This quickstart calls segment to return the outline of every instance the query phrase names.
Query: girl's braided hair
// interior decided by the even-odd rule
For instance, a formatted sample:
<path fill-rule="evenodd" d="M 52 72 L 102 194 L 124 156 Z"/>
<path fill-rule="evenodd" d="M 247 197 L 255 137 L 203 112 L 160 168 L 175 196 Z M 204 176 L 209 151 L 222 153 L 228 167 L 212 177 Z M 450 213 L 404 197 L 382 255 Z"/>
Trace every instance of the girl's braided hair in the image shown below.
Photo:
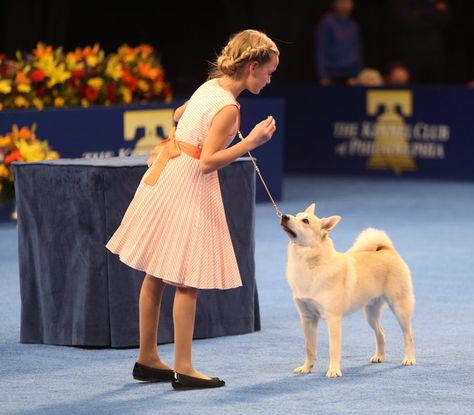
<path fill-rule="evenodd" d="M 256 61 L 260 64 L 267 63 L 271 58 L 272 53 L 279 55 L 279 51 L 275 43 L 265 33 L 255 30 L 248 29 L 237 33 L 231 36 L 227 44 L 222 50 L 215 60 L 211 65 L 209 75 L 209 79 L 219 77 L 226 75 L 234 78 L 237 77 L 245 65 L 249 62 Z"/>

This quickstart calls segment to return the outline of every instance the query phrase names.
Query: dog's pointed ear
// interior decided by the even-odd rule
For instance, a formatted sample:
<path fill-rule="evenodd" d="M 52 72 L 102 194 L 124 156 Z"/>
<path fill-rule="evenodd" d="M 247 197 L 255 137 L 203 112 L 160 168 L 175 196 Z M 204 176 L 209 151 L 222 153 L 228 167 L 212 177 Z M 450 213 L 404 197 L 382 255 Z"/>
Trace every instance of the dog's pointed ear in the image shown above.
<path fill-rule="evenodd" d="M 321 230 L 327 233 L 331 232 L 339 222 L 342 218 L 339 216 L 332 216 L 330 217 L 321 219 Z"/>
<path fill-rule="evenodd" d="M 309 213 L 307 214 L 314 215 L 315 213 L 315 209 L 316 207 L 315 203 L 312 203 L 312 204 L 308 206 L 305 210 L 305 213 Z"/>

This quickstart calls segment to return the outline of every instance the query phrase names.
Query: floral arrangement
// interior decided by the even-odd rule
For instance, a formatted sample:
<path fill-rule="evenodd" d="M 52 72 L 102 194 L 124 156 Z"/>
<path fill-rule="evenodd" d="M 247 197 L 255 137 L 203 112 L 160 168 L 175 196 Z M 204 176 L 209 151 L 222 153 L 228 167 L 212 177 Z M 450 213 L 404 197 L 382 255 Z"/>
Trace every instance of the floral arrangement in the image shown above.
<path fill-rule="evenodd" d="M 164 71 L 154 50 L 151 46 L 144 44 L 134 48 L 126 45 L 121 46 L 116 53 L 106 55 L 98 44 L 82 48 L 66 53 L 61 49 L 39 43 L 32 53 L 23 53 L 17 52 L 15 60 L 8 60 L 4 55 L 0 55 L 0 110 L 25 108 L 42 109 L 46 107 L 66 107 L 142 103 L 152 101 L 171 101 L 172 97 L 170 85 L 164 80 Z"/>
<path fill-rule="evenodd" d="M 13 178 L 11 163 L 15 161 L 19 161 L 30 162 L 44 160 L 57 159 L 61 156 L 57 152 L 50 149 L 47 141 L 38 139 L 35 134 L 36 126 L 34 123 L 31 128 L 25 127 L 20 128 L 16 125 L 13 125 L 12 131 L 4 135 L 0 135 L 0 203 L 12 198 L 14 193 Z"/>

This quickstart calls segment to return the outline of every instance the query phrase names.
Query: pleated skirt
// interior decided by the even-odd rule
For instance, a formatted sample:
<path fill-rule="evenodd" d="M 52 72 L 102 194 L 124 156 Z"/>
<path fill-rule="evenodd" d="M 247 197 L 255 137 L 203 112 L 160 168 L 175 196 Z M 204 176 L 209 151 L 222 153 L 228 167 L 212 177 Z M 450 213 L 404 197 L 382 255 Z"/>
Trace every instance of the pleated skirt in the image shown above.
<path fill-rule="evenodd" d="M 120 261 L 135 269 L 140 270 L 174 285 L 192 287 L 203 289 L 229 289 L 241 286 L 242 282 L 226 219 L 217 172 L 203 174 L 199 168 L 199 161 L 183 153 L 167 163 L 158 180 L 153 186 L 144 183 L 142 178 L 119 226 L 106 244 L 106 248 L 119 256 Z"/>

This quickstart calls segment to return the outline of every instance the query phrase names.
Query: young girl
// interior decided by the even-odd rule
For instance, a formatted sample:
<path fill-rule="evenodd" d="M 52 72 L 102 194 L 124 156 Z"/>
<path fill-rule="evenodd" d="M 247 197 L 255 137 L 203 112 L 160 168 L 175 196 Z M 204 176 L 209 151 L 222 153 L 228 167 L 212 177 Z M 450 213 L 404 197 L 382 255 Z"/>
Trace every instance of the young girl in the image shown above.
<path fill-rule="evenodd" d="M 225 384 L 221 379 L 207 376 L 193 368 L 191 351 L 198 289 L 228 289 L 242 286 L 241 279 L 226 220 L 218 179 L 217 170 L 229 164 L 239 157 L 270 140 L 276 128 L 275 120 L 270 116 L 255 126 L 246 138 L 229 147 L 239 128 L 240 120 L 239 104 L 236 99 L 245 88 L 255 95 L 271 81 L 271 74 L 277 69 L 279 52 L 274 42 L 263 33 L 253 30 L 245 30 L 232 36 L 217 58 L 208 80 L 198 88 L 186 103 L 175 111 L 174 120 L 178 123 L 168 139 L 156 146 L 147 162 L 149 167 L 142 179 L 120 225 L 106 245 L 109 250 L 119 255 L 120 260 L 131 267 L 146 272 L 139 299 L 140 348 L 133 372 L 134 379 L 146 381 L 172 381 L 174 389 L 219 387 Z M 173 311 L 175 355 L 174 371 L 160 359 L 157 349 L 157 335 L 161 298 L 165 283 L 176 286 Z"/>

